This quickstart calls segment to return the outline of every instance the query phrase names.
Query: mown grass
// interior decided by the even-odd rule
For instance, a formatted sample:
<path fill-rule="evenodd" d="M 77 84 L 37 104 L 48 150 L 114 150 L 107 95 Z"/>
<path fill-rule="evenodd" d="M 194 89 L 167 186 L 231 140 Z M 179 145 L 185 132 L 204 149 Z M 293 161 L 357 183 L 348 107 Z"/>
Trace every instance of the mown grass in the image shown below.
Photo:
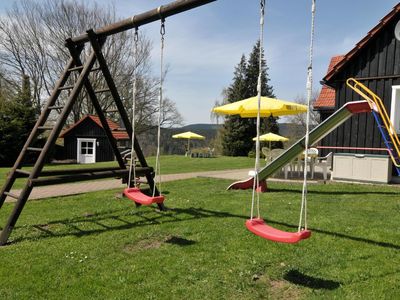
<path fill-rule="evenodd" d="M 165 156 L 161 156 L 160 161 L 162 174 L 166 174 L 183 173 L 203 171 L 223 170 L 232 169 L 249 168 L 253 167 L 254 159 L 246 157 L 228 157 L 224 156 L 213 158 L 192 158 L 174 155 L 169 155 Z M 83 165 L 79 164 L 57 165 L 47 165 L 43 168 L 46 170 L 73 169 L 84 168 L 118 167 L 117 162 L 113 161 L 111 162 L 105 162 Z M 0 188 L 5 181 L 10 168 L 0 168 Z M 12 188 L 22 188 L 25 181 L 22 179 L 18 179 Z M 155 166 L 155 157 L 149 157 L 147 160 L 149 166 Z M 25 169 L 30 170 L 30 166 Z"/>
<path fill-rule="evenodd" d="M 11 237 L 12 243 L 0 249 L 0 299 L 230 299 L 356 299 L 396 299 L 400 292 L 400 233 L 399 228 L 400 192 L 397 188 L 380 186 L 343 184 L 309 185 L 309 226 L 313 232 L 311 238 L 296 245 L 280 244 L 264 240 L 247 231 L 243 225 L 249 214 L 251 191 L 224 191 L 228 181 L 201 178 L 189 180 L 164 183 L 167 196 L 166 205 L 172 209 L 163 213 L 147 207 L 137 208 L 128 200 L 115 197 L 116 191 L 97 192 L 83 195 L 28 202 Z M 297 184 L 269 183 L 271 192 L 261 195 L 261 214 L 271 225 L 286 230 L 296 230 L 301 196 L 301 186 Z M 6 204 L 0 213 L 0 220 L 2 225 L 13 204 Z"/>

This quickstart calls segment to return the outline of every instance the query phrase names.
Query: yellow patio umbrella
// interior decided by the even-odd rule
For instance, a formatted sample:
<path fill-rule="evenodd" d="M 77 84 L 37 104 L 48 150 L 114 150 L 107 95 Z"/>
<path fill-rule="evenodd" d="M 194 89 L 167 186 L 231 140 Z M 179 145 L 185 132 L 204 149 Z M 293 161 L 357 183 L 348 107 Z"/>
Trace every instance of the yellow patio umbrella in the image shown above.
<path fill-rule="evenodd" d="M 307 106 L 283 100 L 265 97 L 261 97 L 260 110 L 260 117 L 266 117 L 273 116 L 275 117 L 280 116 L 297 114 L 307 112 Z M 236 102 L 213 108 L 213 112 L 220 114 L 234 115 L 238 114 L 244 118 L 250 118 L 257 117 L 258 105 L 258 100 L 256 96 L 242 100 Z"/>
<path fill-rule="evenodd" d="M 186 154 L 189 152 L 190 144 L 190 140 L 193 139 L 203 140 L 206 138 L 203 136 L 189 131 L 182 133 L 173 135 L 172 138 L 181 139 L 187 139 L 188 141 L 187 153 Z"/>
<path fill-rule="evenodd" d="M 271 162 L 271 142 L 274 141 L 280 141 L 285 142 L 289 140 L 288 138 L 275 134 L 271 132 L 266 134 L 260 135 L 259 140 L 261 141 L 265 141 L 269 142 L 269 152 L 270 156 L 269 159 Z M 253 141 L 256 141 L 257 139 L 257 137 L 255 137 L 254 136 Z"/>

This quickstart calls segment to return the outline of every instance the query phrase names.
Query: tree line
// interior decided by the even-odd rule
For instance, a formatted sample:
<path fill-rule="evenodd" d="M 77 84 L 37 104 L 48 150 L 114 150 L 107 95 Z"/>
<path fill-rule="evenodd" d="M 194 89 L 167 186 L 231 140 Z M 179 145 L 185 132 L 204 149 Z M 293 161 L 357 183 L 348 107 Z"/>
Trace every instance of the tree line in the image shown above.
<path fill-rule="evenodd" d="M 10 113 L 10 105 L 18 105 L 17 98 L 24 94 L 23 98 L 27 96 L 25 92 L 27 85 L 29 90 L 29 116 L 33 119 L 26 128 L 29 132 L 47 101 L 55 83 L 61 75 L 70 56 L 68 49 L 64 45 L 66 39 L 80 34 L 91 28 L 97 28 L 119 21 L 114 5 L 101 6 L 94 2 L 86 2 L 75 0 L 18 0 L 0 19 L 0 78 L 2 83 L 0 87 L 2 95 L 1 115 L 3 119 L 2 127 L 9 118 L 15 119 L 17 115 Z M 145 33 L 139 31 L 139 49 L 136 62 L 133 58 L 133 31 L 127 31 L 109 37 L 104 45 L 102 50 L 123 102 L 129 114 L 132 115 L 132 82 L 134 71 L 137 75 L 137 88 L 135 118 L 136 122 L 135 133 L 140 134 L 153 129 L 158 124 L 158 114 L 161 108 L 161 126 L 166 128 L 181 124 L 183 120 L 173 101 L 167 98 L 163 99 L 164 105 L 160 108 L 158 104 L 158 89 L 161 78 L 153 75 L 150 55 L 153 45 Z M 84 88 L 80 94 L 66 123 L 73 124 L 87 114 L 94 114 L 95 110 Z M 119 121 L 119 115 L 116 111 L 116 107 L 110 93 L 97 94 L 103 110 L 108 111 L 107 117 L 112 120 Z M 105 89 L 107 86 L 101 72 L 91 72 L 89 79 L 95 90 Z M 68 98 L 68 93 L 60 94 L 58 105 L 62 106 Z M 60 111 L 55 111 L 50 117 L 47 126 L 56 121 Z M 81 56 L 82 61 L 88 57 L 91 48 L 87 45 Z M 19 146 L 25 141 L 27 134 L 17 136 Z M 8 145 L 5 131 L 1 131 L 0 140 Z M 72 75 L 66 85 L 72 85 L 75 79 Z M 2 146 L 2 156 L 6 156 Z"/>

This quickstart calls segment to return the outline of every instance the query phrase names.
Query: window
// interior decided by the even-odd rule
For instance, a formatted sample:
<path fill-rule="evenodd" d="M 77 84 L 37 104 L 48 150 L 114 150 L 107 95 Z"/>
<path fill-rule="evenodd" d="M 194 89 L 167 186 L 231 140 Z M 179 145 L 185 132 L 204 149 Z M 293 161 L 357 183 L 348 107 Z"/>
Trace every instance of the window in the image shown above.
<path fill-rule="evenodd" d="M 93 154 L 94 143 L 92 142 L 82 141 L 81 144 L 81 149 L 80 154 Z"/>
<path fill-rule="evenodd" d="M 399 134 L 400 132 L 400 86 L 392 86 L 392 98 L 391 105 L 390 118 L 394 126 L 396 133 Z"/>

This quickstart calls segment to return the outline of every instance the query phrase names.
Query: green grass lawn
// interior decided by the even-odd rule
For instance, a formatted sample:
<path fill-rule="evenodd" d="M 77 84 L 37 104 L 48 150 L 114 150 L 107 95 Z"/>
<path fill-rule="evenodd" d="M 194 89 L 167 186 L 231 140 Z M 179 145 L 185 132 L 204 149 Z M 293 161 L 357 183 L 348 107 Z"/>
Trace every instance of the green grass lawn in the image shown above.
<path fill-rule="evenodd" d="M 393 187 L 345 184 L 309 185 L 308 223 L 313 233 L 310 239 L 294 245 L 274 243 L 260 238 L 247 231 L 244 225 L 249 213 L 252 191 L 224 191 L 229 181 L 200 178 L 165 183 L 166 205 L 172 209 L 163 213 L 147 207 L 136 208 L 129 200 L 116 197 L 117 191 L 103 191 L 83 195 L 32 201 L 27 204 L 11 237 L 12 243 L 0 249 L 0 299 L 242 299 L 396 299 L 400 293 L 400 233 L 399 228 L 400 190 Z M 286 230 L 296 230 L 301 196 L 301 184 L 272 183 L 268 184 L 272 191 L 261 196 L 261 213 L 270 225 Z M 7 203 L 0 212 L 0 224 L 4 224 L 12 205 Z"/>
<path fill-rule="evenodd" d="M 224 170 L 231 169 L 250 168 L 254 167 L 254 159 L 246 157 L 228 157 L 224 156 L 213 158 L 192 158 L 174 155 L 169 155 L 167 156 L 161 156 L 160 160 L 161 170 L 161 174 L 167 174 L 182 173 L 203 171 Z M 109 167 L 118 166 L 117 162 L 114 161 L 110 162 L 104 162 L 93 164 L 82 165 L 78 164 L 60 165 L 46 165 L 44 169 L 46 170 L 69 169 L 100 167 Z M 0 168 L 0 187 L 2 186 L 10 169 L 11 168 Z M 22 188 L 25 181 L 21 179 L 18 179 L 12 188 Z M 149 157 L 147 160 L 149 166 L 155 167 L 155 157 Z M 27 171 L 32 168 L 26 167 Z"/>

